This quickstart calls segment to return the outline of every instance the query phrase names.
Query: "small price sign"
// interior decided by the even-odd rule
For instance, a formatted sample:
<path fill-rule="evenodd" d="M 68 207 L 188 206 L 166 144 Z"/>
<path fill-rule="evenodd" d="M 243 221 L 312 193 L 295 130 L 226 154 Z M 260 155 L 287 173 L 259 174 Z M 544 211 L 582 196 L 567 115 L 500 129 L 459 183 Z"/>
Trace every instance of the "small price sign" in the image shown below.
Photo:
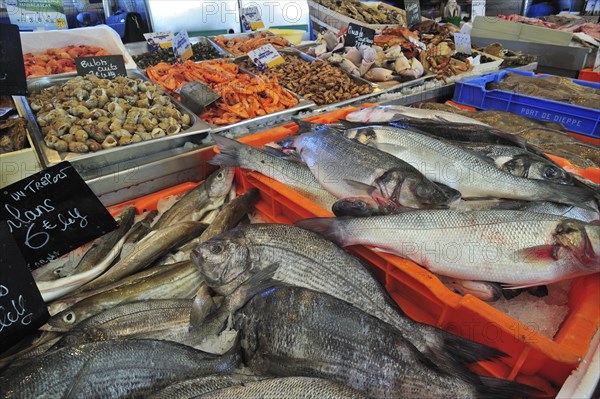
<path fill-rule="evenodd" d="M 193 54 L 192 46 L 191 45 L 188 34 L 186 30 L 182 30 L 173 38 L 172 43 L 173 51 L 176 58 L 181 61 L 184 61 L 190 58 Z"/>
<path fill-rule="evenodd" d="M 279 53 L 271 44 L 268 44 L 251 51 L 247 53 L 249 57 L 260 70 L 265 70 L 285 62 L 285 60 Z"/>
<path fill-rule="evenodd" d="M 75 63 L 78 75 L 83 76 L 91 74 L 103 79 L 113 79 L 119 76 L 127 76 L 127 72 L 125 66 L 123 56 L 119 55 L 112 55 L 110 56 L 79 57 L 75 59 Z"/>
<path fill-rule="evenodd" d="M 154 51 L 161 47 L 164 48 L 168 48 L 172 47 L 172 42 L 174 37 L 171 32 L 153 32 L 151 33 L 144 33 L 143 35 L 147 42 L 149 47 Z"/>
<path fill-rule="evenodd" d="M 421 18 L 420 1 L 418 0 L 404 0 L 404 5 L 406 13 L 407 25 L 409 28 L 416 24 L 421 22 Z"/>
<path fill-rule="evenodd" d="M 244 7 L 242 10 L 241 20 L 243 27 L 245 31 L 254 31 L 258 29 L 261 29 L 265 27 L 264 22 L 262 21 L 260 12 L 257 6 L 253 5 L 252 6 Z"/>
<path fill-rule="evenodd" d="M 456 47 L 456 51 L 460 53 L 471 55 L 472 51 L 471 46 L 471 38 L 469 34 L 455 33 L 454 34 L 454 42 Z"/>
<path fill-rule="evenodd" d="M 368 28 L 350 22 L 345 38 L 345 46 L 350 47 L 359 47 L 363 45 L 372 46 L 374 42 L 375 30 Z"/>

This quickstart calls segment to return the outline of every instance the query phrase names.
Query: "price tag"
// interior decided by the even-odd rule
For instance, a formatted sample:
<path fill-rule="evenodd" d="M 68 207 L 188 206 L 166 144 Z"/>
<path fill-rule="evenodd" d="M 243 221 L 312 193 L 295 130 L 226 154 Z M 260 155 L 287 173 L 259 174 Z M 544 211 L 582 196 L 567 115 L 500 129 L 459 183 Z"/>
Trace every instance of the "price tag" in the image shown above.
<path fill-rule="evenodd" d="M 54 166 L 2 189 L 1 194 L 0 220 L 5 221 L 29 268 L 33 270 L 84 244 L 117 228 L 117 223 L 69 162 L 62 162 Z"/>
<path fill-rule="evenodd" d="M 469 56 L 472 52 L 471 47 L 471 39 L 470 35 L 466 34 L 458 33 L 454 33 L 454 42 L 456 47 L 456 51 L 460 53 L 468 54 Z"/>
<path fill-rule="evenodd" d="M 372 46 L 374 42 L 375 30 L 368 28 L 350 22 L 345 38 L 344 46 L 349 47 L 359 47 L 363 45 Z"/>
<path fill-rule="evenodd" d="M 172 45 L 175 57 L 180 61 L 184 61 L 188 59 L 193 55 L 193 51 L 189 39 L 188 34 L 186 30 L 181 30 L 172 40 Z"/>
<path fill-rule="evenodd" d="M 124 60 L 121 55 L 112 55 L 110 56 L 79 57 L 75 59 L 75 63 L 78 75 L 83 76 L 90 74 L 96 75 L 98 77 L 104 79 L 113 79 L 119 76 L 127 76 L 127 72 L 125 68 Z"/>
<path fill-rule="evenodd" d="M 409 28 L 416 24 L 421 22 L 421 15 L 420 4 L 419 0 L 404 0 L 404 8 L 406 13 L 407 25 Z"/>
<path fill-rule="evenodd" d="M 244 7 L 241 14 L 241 20 L 244 31 L 254 31 L 258 29 L 264 28 L 265 26 L 261 18 L 260 12 L 257 6 L 253 5 L 252 6 Z"/>
<path fill-rule="evenodd" d="M 473 22 L 476 17 L 479 16 L 485 16 L 486 14 L 486 1 L 484 0 L 472 0 L 471 5 L 471 21 Z"/>
<path fill-rule="evenodd" d="M 19 26 L 21 30 L 43 30 L 64 29 L 68 28 L 66 16 L 62 0 L 5 0 L 6 10 L 11 22 Z"/>
<path fill-rule="evenodd" d="M 159 47 L 168 48 L 172 47 L 172 41 L 174 37 L 171 32 L 154 32 L 152 33 L 144 33 L 143 35 L 147 42 L 152 51 L 156 51 Z"/>
<path fill-rule="evenodd" d="M 265 70 L 285 62 L 285 60 L 279 53 L 271 44 L 267 44 L 249 52 L 248 51 L 248 55 L 257 67 L 261 70 Z"/>
<path fill-rule="evenodd" d="M 28 94 L 23 56 L 19 29 L 17 25 L 4 24 L 0 24 L 0 92 L 4 95 L 26 95 Z"/>
<path fill-rule="evenodd" d="M 14 239 L 6 222 L 0 220 L 0 353 L 24 337 L 30 331 L 34 331 L 46 322 L 49 317 L 48 311 L 29 269 Z"/>

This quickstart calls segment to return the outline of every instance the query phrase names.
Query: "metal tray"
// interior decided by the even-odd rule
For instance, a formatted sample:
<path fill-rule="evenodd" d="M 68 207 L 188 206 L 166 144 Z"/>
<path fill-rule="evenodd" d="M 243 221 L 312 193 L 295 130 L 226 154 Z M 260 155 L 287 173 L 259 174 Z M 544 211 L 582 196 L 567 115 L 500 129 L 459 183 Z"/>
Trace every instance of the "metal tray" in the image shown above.
<path fill-rule="evenodd" d="M 82 173 L 120 163 L 134 160 L 141 157 L 182 146 L 194 136 L 206 136 L 211 127 L 182 105 L 171 96 L 176 107 L 183 113 L 189 114 L 192 121 L 192 126 L 184 131 L 174 135 L 124 146 L 120 146 L 96 152 L 85 153 L 59 152 L 46 146 L 43 135 L 36 121 L 35 116 L 29 105 L 26 97 L 21 97 L 18 106 L 23 115 L 27 115 L 29 122 L 29 130 L 37 152 L 44 167 L 49 167 L 63 161 L 70 161 L 77 170 Z M 68 76 L 54 77 L 43 77 L 27 81 L 30 94 L 48 87 L 63 83 L 78 75 L 72 74 Z M 140 78 L 148 81 L 147 77 L 137 70 L 129 70 L 128 77 L 133 79 Z"/>
<path fill-rule="evenodd" d="M 140 55 L 152 51 L 148 45 L 144 40 L 143 42 L 139 42 L 129 43 L 124 45 L 127 50 L 132 57 Z M 223 56 L 220 58 L 231 58 L 231 55 L 222 49 L 215 43 L 207 37 L 201 36 L 197 37 L 190 37 L 190 43 L 194 44 L 202 42 L 208 43 L 219 52 Z M 207 60 L 197 61 L 200 62 Z M 219 59 L 218 57 L 214 59 Z"/>
<path fill-rule="evenodd" d="M 225 49 L 221 48 L 219 44 L 214 39 L 218 37 L 222 37 L 227 39 L 231 39 L 239 37 L 248 37 L 248 38 L 252 37 L 258 33 L 264 32 L 270 36 L 277 36 L 267 30 L 259 31 L 239 33 L 228 34 L 224 34 L 216 36 L 212 36 L 208 38 L 214 43 L 214 45 L 224 53 L 235 59 L 240 58 L 246 57 L 248 54 L 236 55 L 229 52 Z M 294 45 L 288 41 L 289 45 L 287 48 L 294 48 Z M 281 49 L 277 51 L 284 50 Z"/>

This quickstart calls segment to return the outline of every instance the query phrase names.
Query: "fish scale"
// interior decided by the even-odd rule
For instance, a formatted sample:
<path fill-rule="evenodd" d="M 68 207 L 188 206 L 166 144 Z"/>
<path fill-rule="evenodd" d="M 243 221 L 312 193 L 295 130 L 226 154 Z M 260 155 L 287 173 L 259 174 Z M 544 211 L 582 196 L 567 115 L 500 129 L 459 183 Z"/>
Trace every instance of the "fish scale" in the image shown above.
<path fill-rule="evenodd" d="M 278 267 L 273 278 L 284 283 L 324 292 L 347 302 L 395 327 L 405 335 L 417 349 L 434 359 L 442 367 L 461 372 L 464 363 L 497 357 L 500 353 L 487 347 L 450 334 L 429 325 L 418 323 L 406 317 L 362 263 L 332 243 L 309 231 L 292 226 L 264 224 L 239 227 L 205 242 L 194 250 L 192 259 L 206 279 L 208 285 L 221 295 L 227 295 L 258 272 L 276 263 Z M 217 253 L 211 252 L 218 249 Z"/>

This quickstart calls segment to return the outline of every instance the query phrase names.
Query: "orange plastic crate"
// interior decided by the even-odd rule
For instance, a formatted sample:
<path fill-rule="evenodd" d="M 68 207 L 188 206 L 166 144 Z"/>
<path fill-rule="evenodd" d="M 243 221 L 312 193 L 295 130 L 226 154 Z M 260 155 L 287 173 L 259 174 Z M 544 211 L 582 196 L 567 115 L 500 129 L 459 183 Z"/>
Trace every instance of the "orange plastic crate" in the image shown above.
<path fill-rule="evenodd" d="M 588 68 L 580 70 L 579 74 L 578 79 L 583 80 L 594 82 L 600 82 L 600 72 L 596 72 L 591 68 Z"/>

